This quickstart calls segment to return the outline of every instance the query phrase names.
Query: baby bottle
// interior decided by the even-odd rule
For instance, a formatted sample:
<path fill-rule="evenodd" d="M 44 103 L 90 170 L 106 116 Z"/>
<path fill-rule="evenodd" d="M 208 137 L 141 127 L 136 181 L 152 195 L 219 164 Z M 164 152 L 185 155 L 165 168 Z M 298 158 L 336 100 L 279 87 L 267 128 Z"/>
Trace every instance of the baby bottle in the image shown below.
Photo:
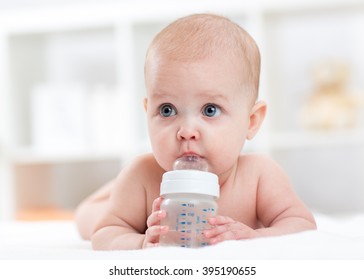
<path fill-rule="evenodd" d="M 216 200 L 219 196 L 219 191 L 218 178 L 214 173 L 207 172 L 208 166 L 206 160 L 194 155 L 192 156 L 185 156 L 178 159 L 174 162 L 173 170 L 163 174 L 160 191 L 160 194 L 164 199 L 161 205 L 161 210 L 166 210 L 167 216 L 161 221 L 161 225 L 167 225 L 169 228 L 169 232 L 160 236 L 160 246 L 167 246 L 192 247 L 200 247 L 208 245 L 202 233 L 206 229 L 211 227 L 207 219 L 217 214 L 217 205 Z"/>

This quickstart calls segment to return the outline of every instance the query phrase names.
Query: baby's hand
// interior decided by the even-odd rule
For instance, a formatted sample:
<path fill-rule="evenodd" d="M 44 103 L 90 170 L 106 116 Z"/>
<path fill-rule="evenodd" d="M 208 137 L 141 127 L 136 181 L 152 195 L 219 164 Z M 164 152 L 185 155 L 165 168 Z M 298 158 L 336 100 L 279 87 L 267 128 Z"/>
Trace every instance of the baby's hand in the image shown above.
<path fill-rule="evenodd" d="M 168 231 L 168 226 L 160 226 L 160 221 L 164 218 L 166 217 L 166 213 L 164 210 L 160 210 L 160 206 L 162 202 L 163 198 L 159 197 L 153 201 L 152 212 L 148 218 L 147 220 L 147 224 L 148 228 L 145 233 L 145 238 L 143 244 L 143 248 L 154 247 L 159 245 L 159 238 L 161 234 L 166 234 Z"/>
<path fill-rule="evenodd" d="M 242 223 L 238 222 L 234 220 L 229 217 L 223 216 L 217 216 L 211 218 L 208 220 L 210 225 L 213 226 L 212 228 L 204 231 L 204 236 L 209 240 L 209 244 L 216 244 L 223 241 L 228 240 L 234 240 L 255 238 L 260 236 L 258 232 Z"/>

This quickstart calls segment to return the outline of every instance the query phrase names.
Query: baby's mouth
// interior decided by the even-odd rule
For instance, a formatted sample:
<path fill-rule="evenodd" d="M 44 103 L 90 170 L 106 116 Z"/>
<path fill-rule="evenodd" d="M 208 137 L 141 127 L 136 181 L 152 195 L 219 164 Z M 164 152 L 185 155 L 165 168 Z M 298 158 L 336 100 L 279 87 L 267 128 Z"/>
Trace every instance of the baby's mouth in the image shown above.
<path fill-rule="evenodd" d="M 173 170 L 193 170 L 208 171 L 208 164 L 206 159 L 197 155 L 198 154 L 185 154 L 180 157 L 176 159 L 173 165 Z"/>

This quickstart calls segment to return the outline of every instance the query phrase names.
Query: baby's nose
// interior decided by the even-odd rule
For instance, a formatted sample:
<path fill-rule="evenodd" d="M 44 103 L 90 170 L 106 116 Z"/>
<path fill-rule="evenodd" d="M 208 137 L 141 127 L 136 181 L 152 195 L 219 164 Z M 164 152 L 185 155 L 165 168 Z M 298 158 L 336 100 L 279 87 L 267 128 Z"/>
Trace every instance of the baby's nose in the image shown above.
<path fill-rule="evenodd" d="M 180 140 L 198 140 L 200 137 L 200 133 L 196 127 L 188 125 L 183 125 L 185 126 L 181 126 L 177 133 L 177 139 Z"/>

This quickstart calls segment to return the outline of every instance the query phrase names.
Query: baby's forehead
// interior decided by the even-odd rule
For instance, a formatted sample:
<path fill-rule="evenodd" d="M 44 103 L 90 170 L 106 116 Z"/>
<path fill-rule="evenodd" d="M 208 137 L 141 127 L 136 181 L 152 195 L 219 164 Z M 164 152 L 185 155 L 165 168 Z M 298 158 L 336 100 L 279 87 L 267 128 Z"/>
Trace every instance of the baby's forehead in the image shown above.
<path fill-rule="evenodd" d="M 172 99 L 177 96 L 192 93 L 196 97 L 195 101 L 209 100 L 209 102 L 218 103 L 231 102 L 231 100 L 236 100 L 236 93 L 239 96 L 247 96 L 243 84 L 245 79 L 240 77 L 244 74 L 241 68 L 236 68 L 232 62 L 230 67 L 225 57 L 220 57 L 216 58 L 210 58 L 192 61 L 184 61 L 182 62 L 165 58 L 160 60 L 149 67 L 153 69 L 146 72 L 146 88 L 149 97 L 153 97 L 157 99 Z"/>
<path fill-rule="evenodd" d="M 205 42 L 202 40 L 198 42 L 192 39 L 187 42 L 171 42 L 163 40 L 151 46 L 147 54 L 147 58 L 151 56 L 155 58 L 174 61 L 178 61 L 182 63 L 198 62 L 201 61 L 202 63 L 207 59 L 215 59 L 223 56 L 225 59 L 238 60 L 243 62 L 247 54 L 242 47 L 240 42 L 235 42 L 229 43 L 227 37 L 225 41 L 222 35 L 221 42 L 211 42 L 208 37 Z"/>
<path fill-rule="evenodd" d="M 183 71 L 183 69 L 202 71 L 209 74 L 214 79 L 213 77 L 219 78 L 219 76 L 230 75 L 237 82 L 243 83 L 247 79 L 246 66 L 242 58 L 237 58 L 231 55 L 222 56 L 219 52 L 212 55 L 203 57 L 179 57 L 177 58 L 173 56 L 167 55 L 157 51 L 151 56 L 149 56 L 145 64 L 145 79 L 147 80 L 151 78 L 154 79 L 156 75 L 177 75 Z"/>

